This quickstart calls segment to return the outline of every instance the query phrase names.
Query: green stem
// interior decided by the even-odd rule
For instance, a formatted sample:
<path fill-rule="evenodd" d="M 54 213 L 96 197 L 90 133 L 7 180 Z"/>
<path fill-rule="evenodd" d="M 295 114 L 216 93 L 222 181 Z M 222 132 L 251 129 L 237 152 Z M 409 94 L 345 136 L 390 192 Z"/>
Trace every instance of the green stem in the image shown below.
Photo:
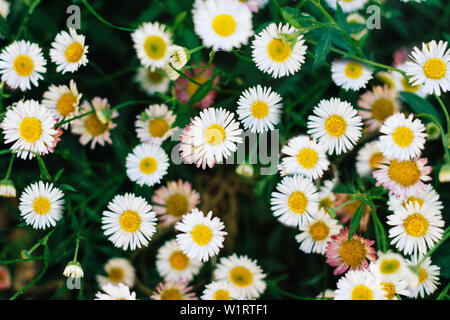
<path fill-rule="evenodd" d="M 73 262 L 76 262 L 77 260 L 79 248 L 80 241 L 80 237 L 81 236 L 77 235 L 76 242 L 75 252 L 74 255 Z"/>
<path fill-rule="evenodd" d="M 13 153 L 12 152 L 9 164 L 5 178 L 5 180 L 8 180 L 10 178 L 12 170 L 13 164 L 15 158 L 15 154 Z"/>
<path fill-rule="evenodd" d="M 112 28 L 118 29 L 119 30 L 132 32 L 136 30 L 133 28 L 123 27 L 114 25 L 108 21 L 106 20 L 96 12 L 94 8 L 89 4 L 87 0 L 81 0 L 81 1 L 92 14 L 100 21 L 106 25 Z"/>
<path fill-rule="evenodd" d="M 439 96 L 434 93 L 434 97 L 436 98 L 440 105 L 445 115 L 446 120 L 447 124 L 447 134 L 449 134 L 450 130 L 450 119 L 449 114 L 442 100 Z"/>
<path fill-rule="evenodd" d="M 21 38 L 22 36 L 22 34 L 28 22 L 29 18 L 35 9 L 40 3 L 43 0 L 35 0 L 34 2 L 30 4 L 27 12 L 22 22 L 14 39 L 17 40 Z"/>
<path fill-rule="evenodd" d="M 43 256 L 39 256 L 37 257 L 33 257 L 22 259 L 18 259 L 4 260 L 0 260 L 0 265 L 5 265 L 12 264 L 21 263 L 29 261 L 41 260 L 45 258 Z"/>
<path fill-rule="evenodd" d="M 39 154 L 37 154 L 37 158 L 39 165 L 41 173 L 41 174 L 45 180 L 50 181 L 52 180 L 51 175 L 50 176 L 49 172 L 46 167 L 45 163 L 42 158 Z"/>
<path fill-rule="evenodd" d="M 240 59 L 248 62 L 253 63 L 253 60 L 244 56 L 240 54 L 234 49 L 233 48 L 233 52 L 232 50 L 233 54 L 234 54 Z"/>
<path fill-rule="evenodd" d="M 192 54 L 205 48 L 207 47 L 205 46 L 201 45 L 203 46 L 199 46 L 193 49 L 189 50 L 189 54 L 193 55 Z"/>

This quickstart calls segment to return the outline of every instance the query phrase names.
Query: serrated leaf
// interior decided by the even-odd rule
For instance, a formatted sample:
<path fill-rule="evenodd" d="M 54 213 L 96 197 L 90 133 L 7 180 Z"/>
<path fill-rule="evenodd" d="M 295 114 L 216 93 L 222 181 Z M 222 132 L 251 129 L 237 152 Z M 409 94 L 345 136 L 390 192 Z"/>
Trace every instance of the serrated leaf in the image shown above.
<path fill-rule="evenodd" d="M 439 120 L 439 123 L 442 127 L 442 120 L 440 115 L 436 110 L 433 105 L 423 98 L 413 93 L 407 92 L 400 92 L 400 94 L 405 100 L 411 108 L 415 113 L 426 113 L 430 114 L 435 117 L 438 122 Z"/>
<path fill-rule="evenodd" d="M 350 241 L 353 235 L 354 235 L 360 224 L 361 219 L 364 213 L 364 210 L 365 204 L 363 201 L 357 209 L 353 216 L 349 227 L 348 240 L 349 241 Z"/>
<path fill-rule="evenodd" d="M 332 29 L 328 28 L 325 28 L 325 30 L 321 35 L 319 39 L 318 43 L 315 49 L 315 59 L 313 64 L 313 68 L 316 69 L 324 64 L 325 61 L 327 56 L 330 51 L 331 47 L 331 35 Z"/>

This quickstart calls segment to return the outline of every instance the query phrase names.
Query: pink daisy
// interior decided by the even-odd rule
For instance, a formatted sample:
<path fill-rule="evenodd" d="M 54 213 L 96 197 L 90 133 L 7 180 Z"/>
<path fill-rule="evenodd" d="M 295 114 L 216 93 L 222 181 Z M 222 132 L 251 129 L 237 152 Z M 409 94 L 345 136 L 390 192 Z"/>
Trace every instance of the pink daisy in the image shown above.
<path fill-rule="evenodd" d="M 376 255 L 375 250 L 372 246 L 375 241 L 366 239 L 356 234 L 354 234 L 348 242 L 348 228 L 341 230 L 339 234 L 331 236 L 331 241 L 328 242 L 326 248 L 326 262 L 333 267 L 337 267 L 334 271 L 334 275 L 345 273 L 348 269 L 355 270 L 367 269 L 370 262 L 376 260 Z"/>
<path fill-rule="evenodd" d="M 150 297 L 151 299 L 156 300 L 198 300 L 198 299 L 193 292 L 188 292 L 193 289 L 193 286 L 188 286 L 188 282 L 182 281 L 168 281 L 159 283 L 152 295 Z"/>
<path fill-rule="evenodd" d="M 341 208 L 336 211 L 336 214 L 340 217 L 340 221 L 344 224 L 350 223 L 356 211 L 361 204 L 360 200 L 348 204 Z M 366 231 L 367 229 L 371 213 L 370 207 L 366 204 L 364 207 L 364 212 L 360 222 L 358 230 L 361 231 Z M 352 199 L 351 198 L 350 195 L 346 194 L 336 194 L 335 207 L 339 206 Z"/>
<path fill-rule="evenodd" d="M 4 290 L 10 288 L 11 284 L 11 279 L 9 271 L 5 266 L 0 266 L 0 290 Z"/>
<path fill-rule="evenodd" d="M 409 53 L 413 50 L 410 48 L 403 47 L 394 52 L 393 57 L 394 61 L 393 62 L 393 66 L 395 67 L 399 67 L 397 66 L 401 65 L 408 60 L 409 60 Z"/>

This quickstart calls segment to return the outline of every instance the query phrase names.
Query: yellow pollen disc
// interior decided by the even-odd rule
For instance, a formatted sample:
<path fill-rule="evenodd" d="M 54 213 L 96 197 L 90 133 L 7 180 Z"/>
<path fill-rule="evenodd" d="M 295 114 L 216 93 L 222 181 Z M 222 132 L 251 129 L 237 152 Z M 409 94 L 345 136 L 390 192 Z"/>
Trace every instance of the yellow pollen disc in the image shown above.
<path fill-rule="evenodd" d="M 394 113 L 394 105 L 392 101 L 386 98 L 381 98 L 377 100 L 372 104 L 371 112 L 372 110 L 372 117 L 376 120 L 380 122 L 383 122 L 390 116 Z"/>
<path fill-rule="evenodd" d="M 269 107 L 266 102 L 262 101 L 257 101 L 252 105 L 251 110 L 251 112 L 254 118 L 255 117 L 257 119 L 261 119 L 266 117 L 268 115 L 269 111 Z"/>
<path fill-rule="evenodd" d="M 41 121 L 35 118 L 31 117 L 25 117 L 21 122 L 19 126 L 19 133 L 22 139 L 23 139 L 28 142 L 33 143 L 37 141 L 40 138 L 43 131 Z"/>
<path fill-rule="evenodd" d="M 161 300 L 183 300 L 182 294 L 181 293 L 178 289 L 174 288 L 170 288 L 163 291 L 160 296 Z"/>
<path fill-rule="evenodd" d="M 214 146 L 220 145 L 224 142 L 226 138 L 226 134 L 225 130 L 221 125 L 217 124 L 213 124 L 208 127 L 205 131 L 204 135 L 207 142 L 208 143 Z"/>
<path fill-rule="evenodd" d="M 233 284 L 239 287 L 246 287 L 252 284 L 253 280 L 253 276 L 251 272 L 246 268 L 242 266 L 235 266 L 230 272 L 230 279 Z"/>
<path fill-rule="evenodd" d="M 190 97 L 191 96 L 196 92 L 199 87 L 197 84 L 191 81 L 189 81 L 187 86 L 186 89 L 186 90 Z M 202 84 L 205 82 L 209 80 L 209 78 L 201 76 L 200 76 L 193 77 L 193 81 L 194 79 L 197 83 Z"/>
<path fill-rule="evenodd" d="M 404 220 L 403 225 L 405 230 L 408 235 L 415 237 L 421 237 L 427 232 L 429 223 L 428 224 L 428 220 L 418 213 L 413 213 L 415 214 L 410 215 Z"/>
<path fill-rule="evenodd" d="M 408 197 L 405 202 L 404 200 L 403 207 L 407 208 L 406 207 L 406 203 L 407 204 L 410 202 L 414 204 L 417 202 L 421 207 L 424 203 L 424 200 L 420 198 L 417 198 L 413 196 L 410 196 L 411 197 Z"/>
<path fill-rule="evenodd" d="M 288 203 L 289 207 L 292 211 L 296 213 L 301 214 L 305 213 L 307 208 L 308 200 L 304 193 L 299 191 L 295 191 L 289 196 Z"/>
<path fill-rule="evenodd" d="M 223 37 L 227 37 L 231 35 L 235 32 L 236 26 L 236 22 L 232 15 L 225 14 L 220 14 L 213 19 L 212 26 L 213 30 L 219 35 Z"/>
<path fill-rule="evenodd" d="M 71 93 L 67 93 L 65 94 L 64 94 L 58 99 L 57 104 L 57 109 L 61 116 L 66 117 L 68 116 L 75 111 L 75 105 L 77 100 L 75 96 Z"/>
<path fill-rule="evenodd" d="M 156 84 L 160 83 L 163 79 L 164 78 L 163 74 L 159 72 L 156 70 L 153 72 L 149 70 L 148 69 L 147 78 L 151 83 Z"/>
<path fill-rule="evenodd" d="M 384 159 L 384 157 L 382 153 L 381 152 L 377 152 L 373 154 L 372 155 L 369 160 L 369 164 L 371 169 L 373 170 L 378 168 L 378 167 L 382 162 Z"/>
<path fill-rule="evenodd" d="M 340 251 L 340 256 L 343 262 L 347 265 L 351 267 L 357 267 L 361 265 L 365 260 L 367 251 L 364 245 L 360 240 L 356 239 L 352 239 L 349 241 L 345 241 L 342 245 Z"/>
<path fill-rule="evenodd" d="M 223 289 L 220 289 L 215 292 L 213 297 L 215 301 L 216 300 L 230 300 L 230 295 L 228 291 Z"/>
<path fill-rule="evenodd" d="M 398 127 L 392 134 L 394 142 L 399 146 L 403 148 L 408 147 L 412 142 L 414 138 L 414 134 L 413 134 L 412 130 L 406 127 L 402 126 L 403 127 Z"/>
<path fill-rule="evenodd" d="M 390 274 L 394 273 L 398 271 L 400 267 L 400 262 L 396 259 L 385 259 L 381 262 L 380 267 L 380 272 L 384 274 Z"/>
<path fill-rule="evenodd" d="M 421 284 L 427 280 L 427 274 L 426 270 L 420 267 L 419 268 L 419 273 L 420 273 L 418 281 L 420 285 Z"/>
<path fill-rule="evenodd" d="M 314 167 L 317 164 L 318 160 L 318 155 L 316 151 L 310 148 L 304 148 L 297 154 L 297 158 L 299 165 L 306 169 L 310 169 Z"/>
<path fill-rule="evenodd" d="M 317 221 L 312 224 L 309 229 L 309 232 L 313 240 L 318 241 L 324 240 L 328 235 L 329 233 L 329 228 L 325 223 L 321 221 Z"/>
<path fill-rule="evenodd" d="M 325 129 L 328 134 L 334 137 L 340 137 L 344 135 L 346 131 L 347 125 L 346 121 L 345 120 L 342 116 L 333 114 L 325 121 Z"/>
<path fill-rule="evenodd" d="M 39 196 L 41 197 L 36 198 L 33 203 L 33 209 L 35 212 L 36 213 L 40 215 L 44 215 L 48 213 L 50 211 L 51 207 L 51 203 L 47 198 L 43 197 Z"/>
<path fill-rule="evenodd" d="M 139 230 L 141 223 L 141 219 L 138 213 L 134 211 L 130 210 L 125 210 L 121 215 L 119 221 L 121 226 L 123 230 L 128 232 L 133 233 Z"/>
<path fill-rule="evenodd" d="M 389 300 L 393 300 L 393 299 L 395 296 L 395 286 L 390 282 L 382 282 L 381 285 L 383 286 L 383 290 L 386 292 L 385 297 Z"/>
<path fill-rule="evenodd" d="M 28 76 L 33 72 L 34 68 L 34 64 L 32 60 L 29 56 L 25 55 L 20 55 L 15 58 L 13 65 L 14 70 L 15 70 L 18 75 L 24 77 Z"/>
<path fill-rule="evenodd" d="M 420 85 L 414 85 L 414 86 L 410 84 L 408 80 L 403 77 L 402 77 L 401 81 L 403 88 L 403 90 L 409 92 L 414 93 L 418 91 L 420 87 Z"/>
<path fill-rule="evenodd" d="M 84 52 L 84 48 L 83 47 L 80 43 L 76 42 L 74 42 L 68 46 L 65 51 L 65 56 L 68 62 L 71 63 L 75 63 L 79 61 L 82 57 Z"/>
<path fill-rule="evenodd" d="M 167 45 L 165 41 L 159 36 L 153 35 L 147 37 L 144 43 L 144 47 L 145 51 L 149 58 L 153 59 L 154 60 L 158 60 L 164 57 L 166 53 Z"/>
<path fill-rule="evenodd" d="M 285 61 L 290 57 L 291 53 L 291 48 L 289 43 L 286 43 L 281 40 L 277 39 L 272 39 L 269 44 L 268 47 L 268 54 L 271 60 L 275 61 L 280 63 Z"/>
<path fill-rule="evenodd" d="M 187 213 L 189 209 L 189 205 L 188 200 L 186 196 L 181 194 L 173 194 L 167 199 L 166 204 L 166 210 L 168 214 L 174 217 L 180 217 L 186 213 Z"/>
<path fill-rule="evenodd" d="M 444 77 L 446 73 L 446 66 L 444 62 L 441 59 L 437 58 L 432 58 L 427 61 L 423 67 L 424 72 L 426 77 L 430 79 L 437 80 L 438 80 Z"/>
<path fill-rule="evenodd" d="M 142 159 L 139 164 L 139 170 L 143 173 L 148 175 L 154 173 L 157 169 L 158 166 L 157 163 L 156 159 L 152 157 L 146 157 Z"/>
<path fill-rule="evenodd" d="M 351 295 L 351 299 L 354 300 L 373 300 L 373 294 L 372 290 L 368 287 L 364 285 L 356 285 L 352 290 Z"/>
<path fill-rule="evenodd" d="M 410 160 L 404 161 L 393 160 L 389 166 L 388 172 L 390 179 L 402 186 L 407 187 L 411 186 L 418 182 L 420 178 L 420 171 L 417 166 L 415 162 Z"/>
<path fill-rule="evenodd" d="M 201 246 L 203 246 L 207 244 L 211 241 L 212 237 L 212 230 L 208 226 L 202 225 L 198 225 L 191 231 L 191 235 L 194 242 Z"/>
<path fill-rule="evenodd" d="M 184 270 L 187 266 L 189 262 L 189 258 L 180 250 L 177 250 L 172 253 L 169 259 L 170 264 L 173 269 L 178 270 Z"/>
<path fill-rule="evenodd" d="M 103 124 L 98 118 L 94 112 L 93 114 L 91 114 L 86 118 L 85 125 L 86 130 L 93 136 L 99 136 L 103 134 L 108 128 L 108 124 Z"/>
<path fill-rule="evenodd" d="M 118 283 L 122 282 L 124 278 L 124 273 L 123 269 L 116 267 L 115 268 L 111 268 L 108 272 L 108 276 L 107 277 L 111 282 Z"/>
<path fill-rule="evenodd" d="M 152 120 L 151 121 L 149 125 L 149 132 L 152 137 L 163 137 L 165 134 L 169 129 L 169 125 L 165 119 L 163 118 L 156 118 Z"/>
<path fill-rule="evenodd" d="M 331 198 L 329 197 L 325 197 L 319 201 L 319 209 L 323 209 L 327 211 L 330 207 L 332 207 L 333 202 Z"/>
<path fill-rule="evenodd" d="M 347 64 L 345 68 L 345 75 L 350 78 L 353 79 L 357 79 L 362 75 L 363 71 L 363 67 L 361 63 L 356 62 L 352 61 Z"/>

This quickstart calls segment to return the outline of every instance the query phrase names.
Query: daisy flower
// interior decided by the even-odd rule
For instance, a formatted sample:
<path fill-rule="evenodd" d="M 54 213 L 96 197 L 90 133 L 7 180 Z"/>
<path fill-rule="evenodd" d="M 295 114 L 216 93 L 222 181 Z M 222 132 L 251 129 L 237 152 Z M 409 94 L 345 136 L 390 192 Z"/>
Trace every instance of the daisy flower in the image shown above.
<path fill-rule="evenodd" d="M 239 98 L 237 112 L 240 121 L 242 122 L 245 129 L 250 129 L 251 132 L 256 133 L 262 133 L 274 129 L 274 126 L 280 122 L 282 105 L 281 103 L 282 99 L 280 95 L 272 90 L 270 87 L 262 87 L 259 85 L 256 87 L 252 87 L 244 91 Z"/>
<path fill-rule="evenodd" d="M 78 92 L 76 84 L 72 79 L 70 82 L 69 87 L 65 85 L 56 86 L 52 84 L 47 91 L 43 95 L 42 104 L 50 110 L 58 120 L 62 121 L 73 116 L 77 113 L 80 101 L 82 94 Z M 67 123 L 62 126 L 64 129 L 68 129 L 69 123 Z"/>
<path fill-rule="evenodd" d="M 402 113 L 397 113 L 387 118 L 381 127 L 380 130 L 381 135 L 378 142 L 378 147 L 386 158 L 390 159 L 405 160 L 409 160 L 420 155 L 422 150 L 423 150 L 426 139 L 425 127 L 419 119 L 413 119 L 413 115 L 411 114 L 407 117 Z"/>
<path fill-rule="evenodd" d="M 450 49 L 447 49 L 448 42 L 440 40 L 438 44 L 434 39 L 430 43 L 422 43 L 422 51 L 417 47 L 414 48 L 410 55 L 412 60 L 405 63 L 405 70 L 407 75 L 410 76 L 409 80 L 412 85 L 420 84 L 424 86 L 427 93 L 432 94 L 441 95 L 441 91 L 445 93 L 450 90 Z"/>
<path fill-rule="evenodd" d="M 300 250 L 306 253 L 316 253 L 324 255 L 327 242 L 331 240 L 331 236 L 338 234 L 343 227 L 339 225 L 337 220 L 332 218 L 329 214 L 322 209 L 318 211 L 314 214 L 312 222 L 305 226 L 301 226 L 300 229 L 302 232 L 295 237 L 298 243 L 300 243 Z"/>
<path fill-rule="evenodd" d="M 209 211 L 206 216 L 196 208 L 194 208 L 191 213 L 185 214 L 179 222 L 175 225 L 175 229 L 181 233 L 176 236 L 176 240 L 182 250 L 189 258 L 198 259 L 204 262 L 209 260 L 209 258 L 218 254 L 223 245 L 224 238 L 228 232 L 222 231 L 225 227 L 222 221 L 217 217 L 212 218 L 212 211 Z"/>
<path fill-rule="evenodd" d="M 194 190 L 189 182 L 184 182 L 180 179 L 177 181 L 169 181 L 166 186 L 163 186 L 156 190 L 152 197 L 152 201 L 154 203 L 154 210 L 162 221 L 162 226 L 166 227 L 179 221 L 182 216 L 190 212 L 200 204 L 200 194 L 195 190 Z"/>
<path fill-rule="evenodd" d="M 66 266 L 63 272 L 63 275 L 69 278 L 81 278 L 84 276 L 84 272 L 81 265 L 78 261 L 70 261 Z"/>
<path fill-rule="evenodd" d="M 335 300 L 386 300 L 385 293 L 383 290 L 381 283 L 377 280 L 375 276 L 367 270 L 350 270 L 343 276 L 338 280 L 337 284 L 337 288 L 335 292 Z"/>
<path fill-rule="evenodd" d="M 1 80 L 7 82 L 5 83 L 13 89 L 21 88 L 19 89 L 23 91 L 30 90 L 32 84 L 37 87 L 38 85 L 38 80 L 44 79 L 42 73 L 46 73 L 46 61 L 43 55 L 42 50 L 37 44 L 27 41 L 21 40 L 19 41 L 15 41 L 3 49 L 0 54 L 0 68 Z"/>
<path fill-rule="evenodd" d="M 13 182 L 11 180 L 7 179 L 2 179 L 4 180 L 0 180 L 0 196 L 2 197 L 11 198 L 15 198 L 16 196 L 16 189 Z"/>
<path fill-rule="evenodd" d="M 315 107 L 313 111 L 314 115 L 309 115 L 307 124 L 308 128 L 307 133 L 312 136 L 315 140 L 327 150 L 328 154 L 335 154 L 339 155 L 344 152 L 351 151 L 361 136 L 361 132 L 362 122 L 356 111 L 351 104 L 338 98 L 332 98 L 329 100 L 321 100 L 318 106 Z"/>
<path fill-rule="evenodd" d="M 124 195 L 116 195 L 112 201 L 108 205 L 108 210 L 103 211 L 102 218 L 102 227 L 104 233 L 115 246 L 127 251 L 127 249 L 134 250 L 143 246 L 147 246 L 149 242 L 156 230 L 156 214 L 151 210 L 152 208 L 144 198 L 135 196 L 134 194 L 127 193 Z"/>
<path fill-rule="evenodd" d="M 299 175 L 283 177 L 282 181 L 276 186 L 277 192 L 272 192 L 271 199 L 271 209 L 275 217 L 277 217 L 280 222 L 288 226 L 303 226 L 311 222 L 315 213 L 318 211 L 318 197 L 316 188 L 310 179 Z"/>
<path fill-rule="evenodd" d="M 6 267 L 6 266 L 1 265 L 3 266 L 0 266 L 0 290 L 5 290 L 10 288 L 11 284 L 11 276 L 9 271 Z"/>
<path fill-rule="evenodd" d="M 246 5 L 234 0 L 205 0 L 194 7 L 192 11 L 195 33 L 202 39 L 202 43 L 207 47 L 211 48 L 215 51 L 221 50 L 226 51 L 230 51 L 234 48 L 238 48 L 248 43 L 248 39 L 253 35 L 252 22 L 252 14 Z"/>
<path fill-rule="evenodd" d="M 56 71 L 64 73 L 77 71 L 82 66 L 86 65 L 88 62 L 87 55 L 89 47 L 85 45 L 85 35 L 77 35 L 76 29 L 72 28 L 69 28 L 69 32 L 65 31 L 61 31 L 56 37 L 54 41 L 51 45 L 50 54 L 51 59 L 57 66 Z"/>
<path fill-rule="evenodd" d="M 427 247 L 430 249 L 442 238 L 444 222 L 440 213 L 430 209 L 426 204 L 421 205 L 416 202 L 408 202 L 405 207 L 400 207 L 393 214 L 388 216 L 387 224 L 392 226 L 389 230 L 389 238 L 393 238 L 391 244 L 396 245 L 397 248 L 408 255 L 412 254 L 422 256 L 427 252 Z"/>
<path fill-rule="evenodd" d="M 394 74 L 397 74 L 401 76 L 402 77 L 400 73 L 389 71 L 380 71 L 375 74 L 375 77 L 379 80 L 390 89 L 391 89 L 399 90 L 399 87 L 396 82 L 396 78 L 395 78 Z"/>
<path fill-rule="evenodd" d="M 181 249 L 176 240 L 165 241 L 164 245 L 160 247 L 156 256 L 156 267 L 160 275 L 166 280 L 179 281 L 191 281 L 194 276 L 198 274 L 202 265 L 202 262 L 196 259 L 190 259 Z"/>
<path fill-rule="evenodd" d="M 388 118 L 395 113 L 399 112 L 400 108 L 397 100 L 398 92 L 394 89 L 389 89 L 387 85 L 382 86 L 374 86 L 371 91 L 368 91 L 361 95 L 357 105 L 361 108 L 358 112 L 361 117 L 364 121 L 369 131 L 373 131 L 379 128 L 385 121 Z"/>
<path fill-rule="evenodd" d="M 51 226 L 54 227 L 58 221 L 62 218 L 65 202 L 63 193 L 59 188 L 54 187 L 53 183 L 44 183 L 42 180 L 26 187 L 20 197 L 19 202 L 19 208 L 20 214 L 27 224 L 32 226 L 35 229 L 45 229 Z"/>
<path fill-rule="evenodd" d="M 112 122 L 112 119 L 118 117 L 118 113 L 115 109 L 111 112 L 110 105 L 105 97 L 104 99 L 98 97 L 94 97 L 91 102 L 85 101 L 82 104 L 77 114 L 83 114 L 87 112 L 95 111 L 83 117 L 74 120 L 71 127 L 72 133 L 80 135 L 80 144 L 85 145 L 91 142 L 90 146 L 92 150 L 98 142 L 103 147 L 107 141 L 107 143 L 112 144 L 112 141 L 110 137 L 110 130 L 116 127 L 116 124 Z M 112 112 L 111 113 L 111 118 L 105 122 L 102 118 L 102 114 Z"/>
<path fill-rule="evenodd" d="M 287 42 L 285 38 L 294 36 L 299 31 L 288 24 L 281 24 L 272 23 L 256 35 L 252 43 L 252 56 L 257 68 L 263 72 L 267 73 L 276 78 L 287 76 L 298 72 L 305 61 L 305 57 L 307 48 L 303 35 L 299 34 L 292 42 Z"/>
<path fill-rule="evenodd" d="M 189 59 L 190 55 L 186 48 L 176 45 L 171 45 L 168 49 L 168 58 L 169 56 L 168 62 L 164 70 L 170 80 L 175 80 L 179 78 L 180 74 L 175 70 L 181 70 L 185 66 Z"/>
<path fill-rule="evenodd" d="M 400 207 L 406 208 L 406 203 L 417 203 L 421 206 L 426 203 L 430 211 L 434 211 L 438 214 L 440 214 L 443 208 L 442 201 L 439 200 L 439 195 L 431 185 L 427 184 L 424 189 L 425 190 L 416 196 L 418 197 L 411 196 L 407 197 L 403 196 L 397 197 L 393 196 L 389 197 L 389 201 L 387 202 L 389 210 L 393 212 L 399 211 Z"/>
<path fill-rule="evenodd" d="M 404 77 L 404 75 L 398 72 L 389 72 L 390 75 L 392 75 L 394 83 L 395 88 L 399 91 L 403 91 L 406 92 L 413 93 L 423 98 L 425 98 L 428 94 L 426 89 L 424 85 L 422 84 L 418 84 L 412 85 L 407 78 Z M 407 67 L 406 62 L 401 64 L 396 67 L 401 70 L 406 71 Z"/>
<path fill-rule="evenodd" d="M 336 210 L 336 214 L 340 219 L 343 225 L 344 224 L 350 223 L 354 215 L 359 207 L 363 202 L 360 200 L 356 200 L 353 202 L 349 203 L 342 207 Z M 363 214 L 360 221 L 359 225 L 358 230 L 363 232 L 367 231 L 368 224 L 370 219 L 371 210 L 369 205 L 365 204 L 363 207 Z M 335 206 L 337 207 L 345 203 L 350 200 L 354 200 L 350 194 L 336 194 Z"/>
<path fill-rule="evenodd" d="M 402 196 L 407 197 L 413 196 L 416 197 L 423 193 L 426 188 L 424 182 L 431 180 L 430 174 L 432 170 L 432 166 L 427 166 L 427 158 L 416 158 L 416 159 L 401 161 L 395 159 L 391 161 L 387 161 L 380 164 L 379 169 L 374 171 L 372 174 L 377 181 L 376 186 L 384 185 L 382 186 L 389 190 L 389 196 L 394 194 L 397 198 Z"/>
<path fill-rule="evenodd" d="M 365 64 L 354 60 L 348 59 L 340 59 L 333 61 L 331 66 L 332 78 L 336 85 L 341 87 L 346 90 L 352 90 L 357 91 L 362 88 L 364 88 L 369 80 L 372 79 L 372 70 L 368 68 Z"/>
<path fill-rule="evenodd" d="M 112 258 L 107 261 L 103 268 L 106 273 L 106 276 L 101 275 L 97 275 L 96 278 L 98 282 L 100 287 L 103 287 L 109 283 L 116 286 L 120 283 L 124 284 L 129 287 L 133 287 L 135 280 L 135 270 L 129 260 L 122 258 Z"/>
<path fill-rule="evenodd" d="M 0 16 L 1 16 L 6 20 L 8 15 L 10 11 L 10 6 L 9 2 L 8 2 L 4 0 L 0 0 Z"/>
<path fill-rule="evenodd" d="M 198 299 L 193 292 L 189 292 L 194 288 L 192 286 L 188 286 L 188 282 L 180 281 L 168 281 L 159 283 L 153 294 L 150 297 L 151 299 L 156 300 L 198 300 Z"/>
<path fill-rule="evenodd" d="M 385 294 L 385 297 L 389 300 L 399 300 L 397 296 L 401 295 L 404 296 L 409 297 L 410 293 L 407 288 L 408 288 L 408 284 L 406 280 L 401 277 L 394 277 L 389 280 L 385 280 L 380 283 L 382 287 Z"/>
<path fill-rule="evenodd" d="M 357 11 L 363 8 L 368 1 L 369 0 L 326 0 L 328 6 L 334 10 L 337 10 L 337 5 L 338 1 L 341 7 L 343 12 L 345 13 Z"/>
<path fill-rule="evenodd" d="M 199 116 L 194 117 L 189 125 L 184 130 L 180 136 L 181 146 L 180 144 L 181 156 L 188 163 L 196 163 L 197 167 L 206 168 L 206 165 L 211 168 L 217 163 L 221 163 L 233 153 L 237 150 L 237 143 L 242 143 L 243 139 L 240 135 L 244 132 L 239 127 L 239 122 L 234 119 L 234 114 L 222 108 L 208 108 L 200 112 Z"/>
<path fill-rule="evenodd" d="M 205 288 L 201 297 L 201 300 L 235 300 L 239 298 L 237 291 L 229 282 L 225 281 L 213 281 L 205 286 Z"/>
<path fill-rule="evenodd" d="M 367 269 L 370 262 L 376 259 L 375 249 L 371 246 L 376 242 L 372 240 L 365 239 L 355 233 L 349 241 L 348 238 L 348 228 L 341 230 L 339 234 L 331 236 L 331 241 L 328 242 L 326 248 L 326 262 L 333 267 L 337 267 L 334 271 L 334 275 L 345 273 L 348 269 L 353 270 Z"/>
<path fill-rule="evenodd" d="M 358 175 L 363 176 L 371 175 L 373 171 L 377 169 L 383 162 L 387 160 L 383 155 L 378 146 L 378 142 L 376 141 L 366 143 L 358 152 L 356 159 L 356 168 Z"/>
<path fill-rule="evenodd" d="M 168 138 L 172 136 L 179 127 L 172 127 L 176 119 L 176 117 L 170 109 L 164 104 L 159 105 L 155 104 L 156 105 L 151 105 L 139 115 L 138 115 L 135 123 L 137 135 L 141 142 L 146 142 L 159 145 Z"/>
<path fill-rule="evenodd" d="M 161 69 L 155 69 L 154 71 L 142 66 L 137 69 L 137 72 L 135 77 L 135 81 L 140 85 L 141 89 L 149 95 L 153 95 L 157 92 L 163 93 L 167 92 L 170 83 L 170 79 L 164 75 L 164 71 Z"/>
<path fill-rule="evenodd" d="M 318 204 L 319 210 L 322 209 L 326 212 L 329 213 L 330 207 L 331 209 L 336 198 L 335 194 L 332 191 L 335 185 L 335 182 L 331 180 L 324 180 L 323 185 L 319 187 L 318 194 Z"/>
<path fill-rule="evenodd" d="M 130 288 L 127 286 L 121 283 L 120 283 L 116 286 L 111 284 L 107 284 L 101 288 L 104 292 L 105 293 L 99 292 L 96 293 L 95 300 L 137 300 L 136 297 L 136 293 L 134 292 L 130 292 Z"/>
<path fill-rule="evenodd" d="M 418 298 L 419 294 L 421 298 L 423 298 L 428 295 L 431 295 L 437 288 L 439 284 L 440 267 L 435 265 L 431 265 L 431 260 L 429 257 L 425 258 L 423 262 L 419 266 L 419 262 L 415 256 L 412 256 L 412 260 L 408 262 L 408 266 L 413 268 L 417 270 L 417 274 L 411 271 L 409 280 L 411 284 L 409 288 L 411 298 Z"/>
<path fill-rule="evenodd" d="M 142 65 L 154 72 L 157 68 L 164 69 L 169 59 L 168 49 L 172 44 L 172 34 L 166 30 L 166 26 L 157 22 L 152 23 L 150 22 L 146 22 L 132 33 L 131 37 L 134 43 L 134 47 Z"/>
<path fill-rule="evenodd" d="M 282 159 L 282 164 L 286 171 L 289 175 L 296 174 L 300 174 L 315 180 L 322 177 L 323 173 L 329 168 L 329 162 L 325 153 L 325 149 L 314 140 L 305 135 L 300 135 L 289 140 L 286 145 L 282 147 L 281 152 L 284 156 Z"/>
<path fill-rule="evenodd" d="M 378 251 L 378 257 L 376 261 L 371 265 L 371 270 L 377 273 L 382 281 L 387 281 L 398 278 L 403 278 L 408 270 L 406 269 L 407 267 L 406 262 L 402 256 L 389 250 L 388 252 L 384 253 L 382 251 Z"/>
<path fill-rule="evenodd" d="M 263 279 L 266 277 L 256 260 L 253 260 L 244 255 L 240 256 L 234 254 L 228 257 L 222 257 L 217 265 L 213 275 L 215 280 L 228 282 L 237 293 L 239 297 L 243 297 L 245 299 L 257 299 L 264 291 L 266 287 L 266 283 Z"/>

